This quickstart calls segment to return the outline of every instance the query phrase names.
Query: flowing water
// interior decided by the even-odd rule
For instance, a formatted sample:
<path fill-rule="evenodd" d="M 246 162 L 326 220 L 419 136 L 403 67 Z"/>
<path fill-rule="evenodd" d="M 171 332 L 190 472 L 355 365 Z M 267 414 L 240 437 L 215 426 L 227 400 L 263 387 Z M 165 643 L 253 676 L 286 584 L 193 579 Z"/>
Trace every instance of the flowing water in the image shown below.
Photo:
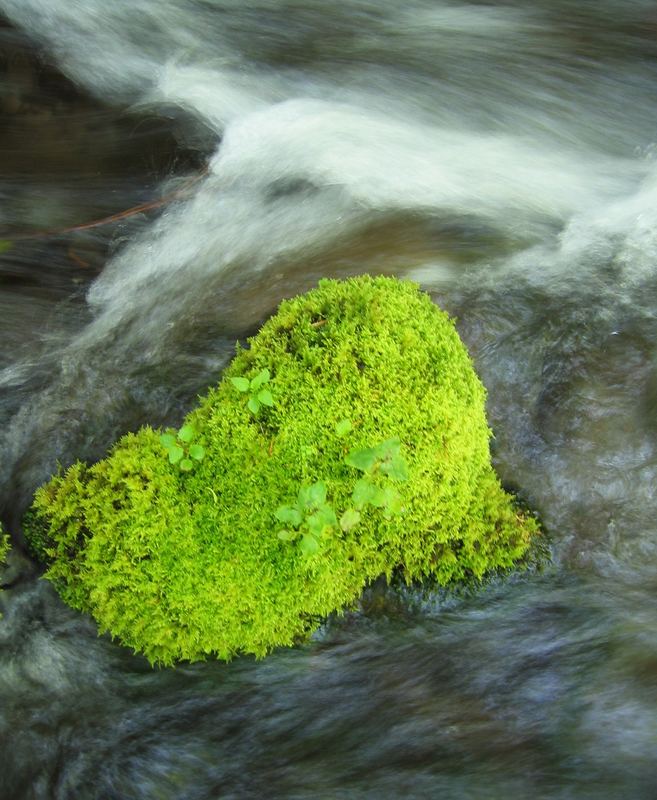
<path fill-rule="evenodd" d="M 0 237 L 15 241 L 0 257 L 0 507 L 13 532 L 35 488 L 62 463 L 100 457 L 120 434 L 144 424 L 175 423 L 220 373 L 236 342 L 253 332 L 283 298 L 312 287 L 319 278 L 370 272 L 412 277 L 455 317 L 488 391 L 495 463 L 501 477 L 539 512 L 552 538 L 553 566 L 493 584 L 474 597 L 371 589 L 357 611 L 329 622 L 310 644 L 267 657 L 156 670 L 106 637 L 98 638 L 92 621 L 71 611 L 15 556 L 2 598 L 0 630 L 0 799 L 178 800 L 288 798 L 297 800 L 653 798 L 657 796 L 657 533 L 654 490 L 657 467 L 657 16 L 653 0 L 494 2 L 358 0 L 133 0 L 129 3 L 61 0 L 0 0 L 1 27 Z M 161 207 L 95 229 L 45 235 L 173 194 Z"/>

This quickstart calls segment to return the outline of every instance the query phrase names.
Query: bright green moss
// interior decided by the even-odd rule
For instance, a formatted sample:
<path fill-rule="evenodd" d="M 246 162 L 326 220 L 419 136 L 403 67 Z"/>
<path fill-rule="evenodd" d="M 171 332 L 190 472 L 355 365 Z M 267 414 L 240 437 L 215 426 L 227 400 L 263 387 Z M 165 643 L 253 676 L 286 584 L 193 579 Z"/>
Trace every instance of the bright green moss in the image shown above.
<path fill-rule="evenodd" d="M 38 490 L 33 510 L 48 526 L 52 559 L 47 575 L 69 604 L 93 615 L 101 627 L 157 663 L 201 659 L 211 654 L 225 660 L 240 652 L 261 656 L 275 646 L 293 644 L 317 627 L 321 618 L 355 600 L 368 582 L 401 566 L 409 580 L 432 573 L 442 584 L 511 565 L 525 553 L 537 524 L 522 515 L 503 491 L 490 465 L 484 391 L 450 319 L 412 284 L 389 278 L 362 277 L 343 282 L 322 281 L 316 290 L 286 302 L 232 362 L 221 381 L 186 418 L 205 454 L 188 472 L 170 463 L 157 431 L 146 428 L 122 438 L 104 461 L 90 467 L 79 462 Z M 294 542 L 281 541 L 276 510 L 294 503 L 300 488 L 322 481 L 338 517 L 352 505 L 351 494 L 360 475 L 343 460 L 349 450 L 373 446 L 398 436 L 410 478 L 398 486 L 404 511 L 387 519 L 382 510 L 367 506 L 359 523 L 345 533 L 336 526 L 315 555 L 306 556 Z M 239 377 L 252 379 L 267 369 L 271 376 L 265 385 L 273 400 L 253 412 Z"/>
<path fill-rule="evenodd" d="M 6 556 L 10 546 L 10 541 L 8 536 L 5 532 L 1 522 L 0 523 L 0 565 L 4 564 Z"/>

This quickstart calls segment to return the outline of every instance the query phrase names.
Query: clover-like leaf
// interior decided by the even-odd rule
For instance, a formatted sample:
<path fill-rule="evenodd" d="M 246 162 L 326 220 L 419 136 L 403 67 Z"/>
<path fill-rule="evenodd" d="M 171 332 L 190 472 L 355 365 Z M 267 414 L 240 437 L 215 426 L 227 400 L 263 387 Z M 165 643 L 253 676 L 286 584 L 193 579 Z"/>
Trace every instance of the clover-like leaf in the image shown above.
<path fill-rule="evenodd" d="M 205 449 L 202 445 L 196 444 L 192 444 L 189 448 L 189 456 L 195 460 L 200 461 L 204 458 L 205 454 Z"/>
<path fill-rule="evenodd" d="M 398 491 L 393 487 L 388 486 L 383 489 L 384 503 L 383 510 L 384 508 L 384 515 L 388 520 L 393 516 L 401 513 L 402 509 L 402 504 L 401 497 Z"/>
<path fill-rule="evenodd" d="M 326 485 L 321 481 L 319 481 L 310 486 L 304 485 L 300 488 L 298 495 L 298 506 L 303 509 L 316 509 L 326 501 L 327 491 Z"/>
<path fill-rule="evenodd" d="M 302 515 L 298 508 L 287 506 L 280 506 L 275 513 L 276 518 L 283 523 L 291 525 L 295 528 L 300 526 L 303 520 Z"/>
<path fill-rule="evenodd" d="M 374 486 L 372 484 L 368 479 L 364 478 L 356 482 L 352 495 L 352 499 L 357 509 L 361 509 L 369 503 L 373 495 Z"/>
<path fill-rule="evenodd" d="M 320 509 L 320 513 L 323 519 L 325 527 L 333 527 L 338 525 L 338 521 L 335 512 L 331 506 L 326 504 Z"/>
<path fill-rule="evenodd" d="M 185 443 L 188 443 L 192 441 L 196 434 L 196 431 L 193 425 L 189 424 L 184 424 L 179 430 L 177 435 L 179 440 Z"/>
<path fill-rule="evenodd" d="M 374 490 L 371 497 L 369 501 L 370 504 L 378 508 L 384 508 L 386 505 L 386 494 L 385 489 L 378 486 L 373 487 Z"/>
<path fill-rule="evenodd" d="M 184 454 L 184 449 L 177 445 L 168 448 L 168 456 L 170 464 L 175 464 L 179 462 L 183 458 Z"/>
<path fill-rule="evenodd" d="M 259 391 L 257 395 L 257 399 L 261 404 L 265 406 L 272 407 L 274 403 L 273 397 L 271 393 L 268 389 L 264 388 Z"/>
<path fill-rule="evenodd" d="M 372 473 L 377 462 L 378 458 L 378 453 L 376 448 L 364 448 L 350 451 L 344 460 L 347 465 L 355 468 L 368 474 Z"/>
<path fill-rule="evenodd" d="M 390 459 L 394 456 L 398 455 L 402 443 L 398 437 L 393 437 L 379 444 L 375 449 L 378 459 L 383 460 Z"/>
<path fill-rule="evenodd" d="M 278 531 L 277 536 L 279 540 L 286 541 L 292 541 L 297 537 L 298 533 L 297 531 L 292 531 L 285 529 L 281 529 L 283 530 Z"/>
<path fill-rule="evenodd" d="M 259 400 L 255 397 L 251 396 L 248 401 L 247 406 L 250 411 L 255 415 L 257 415 L 260 409 L 260 404 Z"/>
<path fill-rule="evenodd" d="M 248 379 L 244 377 L 230 377 L 231 383 L 232 383 L 238 391 L 243 393 L 249 390 L 250 383 Z"/>
<path fill-rule="evenodd" d="M 407 464 L 401 455 L 395 454 L 388 460 L 382 462 L 380 466 L 380 470 L 394 480 L 403 481 L 408 480 L 409 474 Z"/>
<path fill-rule="evenodd" d="M 310 532 L 318 539 L 325 534 L 327 529 L 337 525 L 337 519 L 333 510 L 330 506 L 325 505 L 314 513 L 308 516 L 305 521 Z"/>
<path fill-rule="evenodd" d="M 176 436 L 170 433 L 165 433 L 160 435 L 159 439 L 161 443 L 164 447 L 168 449 L 176 445 Z"/>
<path fill-rule="evenodd" d="M 309 556 L 316 554 L 319 549 L 319 544 L 316 538 L 310 534 L 304 534 L 300 541 L 300 549 L 304 555 Z"/>
<path fill-rule="evenodd" d="M 352 495 L 352 499 L 357 509 L 364 508 L 367 504 L 382 508 L 385 504 L 385 495 L 382 489 L 374 484 L 367 478 L 361 478 L 355 485 Z"/>
<path fill-rule="evenodd" d="M 322 535 L 324 528 L 324 523 L 320 514 L 314 513 L 305 518 L 305 522 L 309 531 L 314 537 L 318 538 Z"/>
<path fill-rule="evenodd" d="M 193 466 L 193 461 L 188 458 L 183 458 L 180 462 L 179 466 L 181 471 L 187 472 L 192 470 Z"/>
<path fill-rule="evenodd" d="M 336 435 L 341 438 L 347 435 L 351 431 L 353 427 L 351 421 L 345 418 L 341 420 L 336 424 L 335 429 Z"/>
<path fill-rule="evenodd" d="M 340 526 L 343 531 L 347 532 L 356 526 L 361 521 L 361 515 L 359 511 L 350 508 L 343 513 L 340 519 Z"/>
<path fill-rule="evenodd" d="M 250 382 L 250 389 L 255 392 L 258 389 L 270 380 L 270 374 L 269 370 L 265 368 L 254 377 Z"/>

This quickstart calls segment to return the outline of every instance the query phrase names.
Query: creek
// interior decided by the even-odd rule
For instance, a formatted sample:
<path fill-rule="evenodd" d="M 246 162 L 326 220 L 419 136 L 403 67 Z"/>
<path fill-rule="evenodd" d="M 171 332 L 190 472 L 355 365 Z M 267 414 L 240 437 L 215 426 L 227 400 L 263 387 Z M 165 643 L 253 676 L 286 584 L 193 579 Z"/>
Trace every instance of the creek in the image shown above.
<path fill-rule="evenodd" d="M 657 785 L 657 533 L 654 490 L 657 470 L 657 14 L 653 0 L 537 1 L 379 0 L 133 0 L 129 3 L 59 0 L 0 0 L 0 112 L 0 238 L 13 243 L 0 254 L 0 511 L 14 533 L 35 489 L 62 464 L 100 458 L 120 435 L 141 425 L 177 424 L 199 394 L 216 382 L 236 343 L 256 331 L 282 299 L 313 287 L 319 278 L 372 273 L 412 278 L 453 316 L 487 390 L 494 462 L 503 481 L 539 512 L 551 541 L 553 562 L 547 569 L 493 582 L 473 596 L 372 587 L 354 612 L 329 620 L 309 644 L 255 661 L 249 658 L 157 669 L 107 637 L 98 637 L 93 621 L 65 607 L 52 589 L 14 556 L 0 598 L 0 800 L 262 800 L 487 800 L 654 799 Z M 142 204 L 150 208 L 98 227 L 67 230 Z"/>

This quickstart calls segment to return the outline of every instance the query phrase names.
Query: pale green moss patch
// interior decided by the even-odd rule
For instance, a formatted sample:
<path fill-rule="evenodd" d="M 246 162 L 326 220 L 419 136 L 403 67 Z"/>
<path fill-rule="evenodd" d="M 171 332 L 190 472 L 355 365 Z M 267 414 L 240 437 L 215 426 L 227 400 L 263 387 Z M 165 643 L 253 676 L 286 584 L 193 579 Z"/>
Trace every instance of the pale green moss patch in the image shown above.
<path fill-rule="evenodd" d="M 10 547 L 10 541 L 8 536 L 4 530 L 1 521 L 0 524 L 0 565 L 4 565 L 6 557 Z"/>

